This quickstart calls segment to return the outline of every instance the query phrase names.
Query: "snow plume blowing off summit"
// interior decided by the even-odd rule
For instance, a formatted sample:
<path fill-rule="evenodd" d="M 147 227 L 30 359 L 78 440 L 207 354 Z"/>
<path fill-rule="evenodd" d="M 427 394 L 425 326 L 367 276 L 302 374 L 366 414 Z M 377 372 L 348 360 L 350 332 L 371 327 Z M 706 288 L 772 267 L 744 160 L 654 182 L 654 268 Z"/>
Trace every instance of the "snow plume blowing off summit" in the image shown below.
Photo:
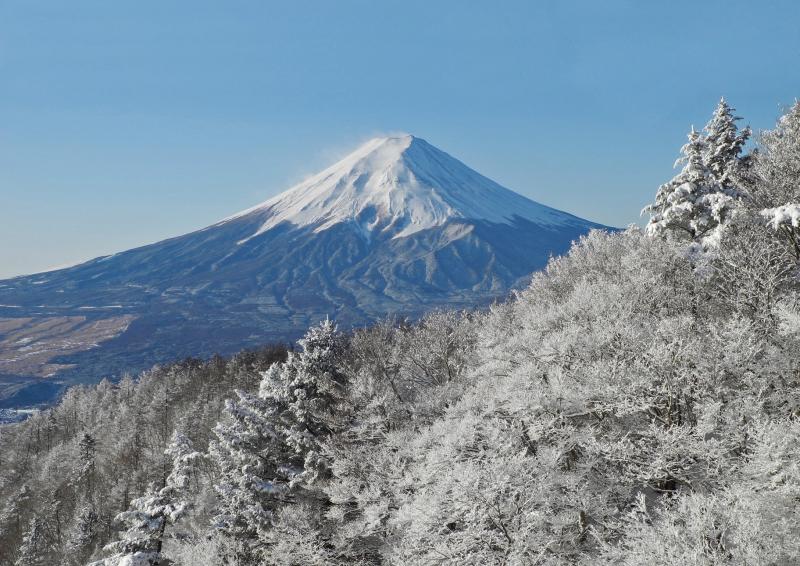
<path fill-rule="evenodd" d="M 53 383 L 64 384 L 139 370 L 181 357 L 226 353 L 276 340 L 284 341 L 298 337 L 309 325 L 330 316 L 343 328 L 391 315 L 416 317 L 431 309 L 474 307 L 505 296 L 511 289 L 525 284 L 532 272 L 545 266 L 549 257 L 566 252 L 572 241 L 599 225 L 540 204 L 503 187 L 418 137 L 405 135 L 375 138 L 327 169 L 263 203 L 193 233 L 90 261 L 70 268 L 0 282 L 0 306 L 0 317 L 28 317 L 48 328 L 54 317 L 72 321 L 71 335 L 56 337 L 73 345 L 69 351 L 59 353 L 57 366 L 44 353 L 23 367 L 13 348 L 0 349 L 0 374 L 31 379 L 48 375 Z M 47 351 L 48 337 L 39 333 L 34 344 Z M 99 327 L 113 329 L 101 335 L 86 329 Z"/>

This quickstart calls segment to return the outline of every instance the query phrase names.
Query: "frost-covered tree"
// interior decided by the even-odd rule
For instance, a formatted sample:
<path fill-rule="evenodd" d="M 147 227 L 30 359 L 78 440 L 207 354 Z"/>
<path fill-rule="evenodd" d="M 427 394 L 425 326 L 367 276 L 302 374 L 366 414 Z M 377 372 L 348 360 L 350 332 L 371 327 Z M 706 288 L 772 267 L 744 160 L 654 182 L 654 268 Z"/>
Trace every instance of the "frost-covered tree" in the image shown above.
<path fill-rule="evenodd" d="M 215 487 L 219 498 L 218 508 L 214 521 L 214 526 L 236 542 L 235 559 L 244 564 L 255 560 L 260 545 L 257 538 L 258 532 L 269 528 L 272 513 L 286 495 L 292 474 L 283 464 L 287 458 L 287 451 L 282 438 L 274 426 L 274 419 L 278 417 L 272 406 L 259 396 L 237 390 L 237 400 L 226 399 L 224 419 L 214 430 L 215 437 L 210 446 L 210 455 L 219 469 L 220 477 Z"/>
<path fill-rule="evenodd" d="M 289 466 L 298 472 L 294 480 L 309 484 L 326 477 L 329 473 L 329 463 L 321 452 L 321 442 L 336 430 L 337 410 L 343 398 L 344 375 L 340 368 L 343 349 L 342 337 L 333 322 L 327 319 L 311 329 L 298 341 L 301 351 L 296 354 L 292 353 L 285 363 L 273 366 L 264 374 L 259 393 L 262 398 L 283 409 L 277 424 L 280 432 L 294 456 Z"/>
<path fill-rule="evenodd" d="M 723 309 L 747 319 L 755 325 L 752 330 L 766 337 L 776 332 L 781 308 L 793 286 L 793 274 L 795 262 L 787 249 L 770 227 L 744 219 L 748 221 L 732 223 L 726 232 L 725 245 L 720 248 L 712 265 L 713 271 L 708 280 L 705 292 L 713 295 Z"/>
<path fill-rule="evenodd" d="M 768 227 L 774 230 L 782 239 L 788 243 L 792 254 L 794 255 L 795 259 L 800 260 L 800 204 L 789 203 L 778 207 L 764 209 L 760 213 L 765 220 Z"/>
<path fill-rule="evenodd" d="M 647 206 L 642 212 L 651 214 L 646 230 L 653 235 L 662 235 L 666 233 L 676 233 L 707 245 L 718 246 L 721 235 L 720 227 L 731 218 L 745 192 L 741 186 L 750 178 L 750 156 L 743 155 L 744 147 L 751 134 L 749 127 L 739 130 L 736 123 L 740 119 L 722 98 L 702 133 L 691 130 L 688 143 L 681 148 L 682 155 L 674 165 L 683 164 L 683 168 L 677 176 L 659 188 L 654 203 Z"/>
<path fill-rule="evenodd" d="M 72 524 L 72 528 L 68 534 L 65 549 L 65 553 L 69 558 L 68 564 L 83 566 L 95 550 L 98 545 L 101 534 L 101 529 L 100 520 L 94 508 L 88 504 L 79 505 L 78 510 Z"/>
<path fill-rule="evenodd" d="M 174 524 L 184 516 L 188 510 L 190 496 L 187 489 L 203 455 L 194 450 L 190 439 L 181 433 L 175 432 L 165 454 L 171 459 L 171 471 L 163 481 L 163 485 L 159 488 L 152 487 L 146 495 L 132 501 L 129 510 L 119 514 L 115 520 L 128 526 L 121 539 L 106 546 L 105 551 L 115 553 L 110 557 L 94 563 L 94 566 L 161 566 L 168 564 L 168 560 L 161 554 L 167 526 Z"/>
<path fill-rule="evenodd" d="M 87 495 L 93 491 L 96 471 L 96 462 L 95 462 L 97 447 L 96 439 L 89 433 L 84 433 L 78 444 L 78 457 L 74 471 L 75 476 L 74 480 L 77 486 L 82 489 L 84 494 Z"/>
<path fill-rule="evenodd" d="M 258 395 L 237 391 L 238 399 L 226 401 L 226 420 L 218 424 L 210 451 L 221 472 L 221 478 L 216 487 L 220 497 L 220 504 L 215 523 L 218 528 L 241 543 L 237 551 L 239 561 L 270 560 L 281 563 L 274 555 L 292 533 L 313 537 L 311 532 L 288 528 L 305 514 L 301 506 L 321 504 L 309 486 L 328 477 L 331 464 L 321 450 L 321 441 L 334 432 L 337 406 L 341 399 L 344 376 L 338 369 L 337 360 L 341 355 L 342 340 L 333 323 L 328 320 L 311 328 L 299 342 L 300 352 L 290 354 L 286 362 L 274 364 L 263 375 Z"/>
<path fill-rule="evenodd" d="M 729 216 L 735 204 L 736 192 L 720 183 L 705 161 L 708 143 L 702 134 L 692 129 L 688 137 L 688 141 L 681 149 L 682 157 L 676 162 L 676 166 L 683 162 L 683 168 L 677 176 L 659 188 L 654 202 L 643 209 L 642 213 L 650 213 L 650 218 L 646 228 L 648 233 L 652 235 L 677 234 L 681 237 L 696 241 L 701 241 L 709 237 Z"/>
<path fill-rule="evenodd" d="M 34 517 L 30 521 L 29 525 L 24 535 L 17 560 L 16 559 L 15 566 L 48 566 L 53 563 L 54 558 L 53 553 L 53 542 L 43 523 L 38 517 Z"/>
<path fill-rule="evenodd" d="M 47 506 L 41 516 L 44 528 L 52 539 L 54 547 L 59 547 L 63 542 L 65 518 L 64 513 L 65 504 L 64 497 L 62 490 L 58 487 L 51 490 L 46 504 Z"/>
<path fill-rule="evenodd" d="M 750 178 L 749 192 L 755 209 L 759 211 L 764 220 L 785 243 L 796 259 L 800 260 L 800 102 L 796 102 L 780 119 L 775 128 L 761 134 Z"/>
<path fill-rule="evenodd" d="M 756 185 L 751 191 L 760 208 L 772 208 L 787 204 L 800 202 L 800 101 L 796 101 L 778 121 L 775 128 L 764 132 L 759 136 L 758 147 L 753 167 L 756 175 Z"/>
<path fill-rule="evenodd" d="M 13 563 L 14 552 L 16 541 L 20 540 L 29 520 L 33 493 L 29 486 L 25 484 L 17 492 L 12 494 L 5 503 L 0 514 L 0 560 L 9 563 Z"/>
<path fill-rule="evenodd" d="M 704 129 L 705 144 L 703 150 L 703 161 L 719 184 L 727 191 L 738 194 L 737 177 L 741 176 L 743 167 L 748 163 L 747 157 L 743 155 L 744 147 L 752 132 L 748 126 L 739 131 L 736 122 L 742 119 L 735 115 L 735 109 L 730 107 L 723 97 L 718 104 L 712 117 Z"/>
<path fill-rule="evenodd" d="M 797 456 L 798 423 L 794 419 L 787 421 L 780 420 L 773 423 L 757 422 L 747 429 L 751 440 L 748 457 L 729 477 L 725 487 L 715 492 L 697 490 L 681 497 L 658 500 L 640 493 L 631 507 L 619 520 L 618 527 L 623 536 L 618 540 L 603 545 L 595 563 L 614 565 L 624 563 L 633 566 L 670 566 L 674 564 L 728 564 L 742 566 L 758 564 L 787 565 L 796 563 L 800 556 L 799 522 L 800 516 L 796 501 L 800 486 L 797 467 L 785 465 Z"/>

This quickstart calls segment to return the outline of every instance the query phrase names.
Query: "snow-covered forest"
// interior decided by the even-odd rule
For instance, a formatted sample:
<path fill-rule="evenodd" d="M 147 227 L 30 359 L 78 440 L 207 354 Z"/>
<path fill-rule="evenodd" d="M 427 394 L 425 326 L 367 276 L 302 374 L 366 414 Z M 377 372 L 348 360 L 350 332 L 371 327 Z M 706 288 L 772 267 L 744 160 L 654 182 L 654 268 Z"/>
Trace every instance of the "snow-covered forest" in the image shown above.
<path fill-rule="evenodd" d="M 135 379 L 71 389 L 56 407 L 0 429 L 0 565 L 416 565 L 613 565 L 784 565 L 800 563 L 800 122 L 800 102 L 792 106 L 773 129 L 753 137 L 723 100 L 704 129 L 690 131 L 675 177 L 657 189 L 646 226 L 613 233 L 595 231 L 574 244 L 567 256 L 552 259 L 524 290 L 485 311 L 433 313 L 412 324 L 393 319 L 345 334 L 328 320 L 313 327 L 291 352 L 275 346 L 224 360 L 189 361 L 149 371 Z"/>

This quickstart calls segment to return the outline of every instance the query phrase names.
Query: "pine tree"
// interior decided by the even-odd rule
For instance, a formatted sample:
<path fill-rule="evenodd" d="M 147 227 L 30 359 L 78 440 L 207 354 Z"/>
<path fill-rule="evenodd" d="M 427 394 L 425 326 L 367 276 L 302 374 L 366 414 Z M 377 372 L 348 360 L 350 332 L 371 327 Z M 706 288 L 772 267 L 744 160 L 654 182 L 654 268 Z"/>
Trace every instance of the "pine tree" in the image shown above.
<path fill-rule="evenodd" d="M 236 543 L 235 558 L 239 563 L 246 564 L 256 560 L 258 546 L 256 533 L 269 527 L 271 515 L 281 497 L 288 491 L 288 469 L 279 464 L 285 460 L 283 442 L 273 424 L 277 416 L 267 402 L 259 397 L 237 390 L 237 400 L 227 399 L 224 411 L 226 418 L 223 422 L 218 423 L 214 431 L 216 438 L 210 445 L 210 454 L 220 471 L 220 478 L 215 486 L 220 502 L 213 521 L 214 526 Z"/>
<path fill-rule="evenodd" d="M 53 547 L 52 542 L 45 529 L 42 521 L 37 517 L 33 517 L 30 521 L 28 528 L 23 537 L 22 544 L 19 550 L 19 555 L 14 566 L 49 566 L 52 562 L 52 555 Z"/>
<path fill-rule="evenodd" d="M 321 453 L 320 441 L 334 433 L 337 409 L 341 401 L 345 378 L 338 366 L 343 348 L 342 339 L 333 323 L 327 319 L 317 326 L 311 328 L 299 342 L 301 353 L 291 356 L 284 364 L 274 366 L 265 373 L 260 389 L 260 396 L 286 406 L 288 411 L 280 422 L 288 444 L 298 459 L 302 458 L 302 474 L 296 478 L 310 484 L 329 475 L 329 464 Z"/>
<path fill-rule="evenodd" d="M 45 439 L 48 450 L 52 448 L 57 434 L 58 434 L 59 430 L 58 424 L 55 418 L 54 412 L 51 408 L 51 410 L 47 411 L 46 421 L 44 429 Z"/>
<path fill-rule="evenodd" d="M 177 500 L 184 496 L 190 488 L 193 478 L 197 476 L 199 466 L 206 457 L 201 453 L 195 450 L 191 439 L 182 433 L 175 431 L 165 453 L 171 459 L 172 469 L 166 480 L 164 490 L 165 495 L 171 496 L 173 500 Z"/>
<path fill-rule="evenodd" d="M 751 134 L 749 126 L 739 131 L 735 122 L 741 119 L 722 98 L 702 134 L 691 129 L 688 143 L 681 148 L 682 155 L 674 165 L 683 164 L 681 172 L 670 181 L 659 188 L 654 202 L 643 209 L 642 214 L 649 213 L 651 217 L 646 230 L 650 235 L 679 234 L 706 245 L 717 246 L 721 235 L 720 227 L 732 217 L 745 193 L 743 186 L 750 182 L 751 157 L 742 154 L 745 145 Z"/>
<path fill-rule="evenodd" d="M 682 234 L 695 242 L 706 237 L 728 217 L 734 204 L 735 194 L 721 185 L 704 161 L 704 156 L 707 152 L 707 142 L 701 134 L 692 129 L 688 137 L 688 141 L 681 149 L 682 157 L 676 162 L 676 166 L 680 163 L 684 164 L 680 173 L 670 181 L 659 188 L 656 195 L 655 203 L 647 206 L 642 212 L 648 212 L 651 216 L 646 228 L 650 235 L 661 235 L 669 232 Z"/>
<path fill-rule="evenodd" d="M 74 472 L 76 484 L 83 487 L 83 494 L 87 497 L 91 497 L 93 492 L 96 468 L 95 461 L 97 448 L 95 437 L 85 432 L 78 444 L 78 461 Z"/>
<path fill-rule="evenodd" d="M 93 554 L 98 543 L 100 520 L 95 510 L 89 505 L 85 504 L 80 506 L 76 517 L 73 522 L 73 526 L 69 534 L 66 546 L 67 553 L 70 564 L 83 566 L 88 558 Z"/>
<path fill-rule="evenodd" d="M 49 535 L 56 546 L 60 546 L 63 542 L 64 508 L 64 495 L 61 489 L 58 487 L 50 491 L 43 519 L 43 523 Z"/>
<path fill-rule="evenodd" d="M 238 400 L 227 400 L 226 407 L 227 421 L 218 424 L 215 431 L 217 439 L 211 446 L 211 453 L 222 473 L 217 488 L 221 503 L 215 522 L 218 528 L 241 543 L 238 557 L 240 561 L 253 560 L 256 555 L 266 560 L 267 548 L 274 546 L 273 530 L 276 524 L 291 516 L 286 510 L 287 505 L 315 505 L 308 486 L 330 474 L 330 465 L 321 452 L 321 441 L 332 433 L 344 377 L 337 369 L 337 359 L 341 354 L 341 337 L 333 323 L 327 320 L 312 329 L 299 341 L 300 353 L 291 353 L 285 362 L 273 364 L 264 374 L 257 397 L 237 390 Z"/>
<path fill-rule="evenodd" d="M 93 564 L 97 566 L 121 566 L 130 564 L 153 565 L 162 566 L 168 562 L 161 554 L 167 524 L 174 524 L 185 515 L 189 508 L 187 489 L 202 455 L 194 450 L 191 442 L 185 435 L 175 432 L 171 442 L 165 452 L 172 460 L 172 470 L 164 480 L 161 489 L 152 486 L 148 494 L 132 501 L 129 510 L 117 515 L 116 521 L 128 526 L 121 539 L 106 546 L 105 550 L 116 554 Z"/>
<path fill-rule="evenodd" d="M 745 145 L 751 134 L 749 126 L 739 131 L 736 122 L 742 119 L 734 114 L 735 110 L 728 105 L 723 97 L 719 103 L 712 117 L 704 129 L 706 142 L 703 153 L 703 161 L 719 184 L 727 191 L 737 191 L 736 179 L 747 160 L 742 154 Z"/>

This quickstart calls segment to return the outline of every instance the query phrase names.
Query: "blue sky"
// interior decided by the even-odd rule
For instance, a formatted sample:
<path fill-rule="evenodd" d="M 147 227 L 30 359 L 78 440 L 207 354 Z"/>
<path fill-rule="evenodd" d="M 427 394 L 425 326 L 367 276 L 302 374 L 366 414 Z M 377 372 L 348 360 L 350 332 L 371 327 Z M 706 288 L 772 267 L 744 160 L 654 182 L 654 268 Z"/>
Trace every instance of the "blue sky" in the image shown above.
<path fill-rule="evenodd" d="M 671 167 L 691 123 L 702 127 L 722 94 L 756 130 L 771 127 L 782 108 L 800 95 L 800 2 L 454 1 L 147 1 L 137 2 L 0 0 L 0 277 L 36 271 L 140 245 L 199 228 L 264 200 L 326 165 L 375 134 L 403 131 L 420 136 L 504 185 L 541 202 L 606 224 L 623 225 L 637 221 L 639 211 L 672 173 Z"/>

